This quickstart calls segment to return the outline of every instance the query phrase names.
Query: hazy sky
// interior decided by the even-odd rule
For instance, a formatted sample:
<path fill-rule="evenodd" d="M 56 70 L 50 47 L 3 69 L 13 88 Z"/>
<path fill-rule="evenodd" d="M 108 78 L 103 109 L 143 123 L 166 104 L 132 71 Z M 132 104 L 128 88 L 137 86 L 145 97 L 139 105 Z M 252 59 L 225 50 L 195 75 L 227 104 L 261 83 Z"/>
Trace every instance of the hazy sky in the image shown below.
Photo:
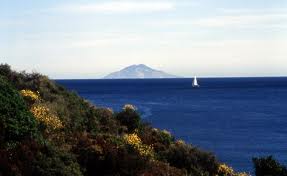
<path fill-rule="evenodd" d="M 119 0 L 115 1 L 103 0 L 90 1 L 86 0 L 77 1 L 65 0 L 0 0 L 0 62 L 8 63 L 15 69 L 19 70 L 36 71 L 47 74 L 52 78 L 98 78 L 129 65 L 142 63 L 167 72 L 183 76 L 264 76 L 287 75 L 287 0 L 152 0 L 148 1 L 142 0 Z"/>

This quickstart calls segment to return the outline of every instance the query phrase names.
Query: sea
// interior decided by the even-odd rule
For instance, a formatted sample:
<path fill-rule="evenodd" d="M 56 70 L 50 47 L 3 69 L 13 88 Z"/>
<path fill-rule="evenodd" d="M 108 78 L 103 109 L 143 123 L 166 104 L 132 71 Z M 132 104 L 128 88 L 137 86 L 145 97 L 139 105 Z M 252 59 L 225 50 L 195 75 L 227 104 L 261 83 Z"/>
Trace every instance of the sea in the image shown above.
<path fill-rule="evenodd" d="M 257 78 L 198 78 L 199 88 L 192 88 L 192 79 L 131 79 L 107 80 L 103 79 L 91 80 L 55 80 L 59 83 L 69 89 L 75 91 L 80 95 L 99 107 L 107 107 L 111 108 L 115 111 L 120 111 L 125 104 L 132 104 L 136 106 L 144 121 L 151 123 L 156 128 L 169 130 L 177 139 L 182 139 L 196 147 L 209 151 L 215 154 L 220 162 L 223 162 L 231 166 L 237 171 L 245 171 L 250 173 L 254 173 L 252 158 L 257 157 L 272 155 L 283 164 L 287 164 L 287 77 L 271 77 Z"/>

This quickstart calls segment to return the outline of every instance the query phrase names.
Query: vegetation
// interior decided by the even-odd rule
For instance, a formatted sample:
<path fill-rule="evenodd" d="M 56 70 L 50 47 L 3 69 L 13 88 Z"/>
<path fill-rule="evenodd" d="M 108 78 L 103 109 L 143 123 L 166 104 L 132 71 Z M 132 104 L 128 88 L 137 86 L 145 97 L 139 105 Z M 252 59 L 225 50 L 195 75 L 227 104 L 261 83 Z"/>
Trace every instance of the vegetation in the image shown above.
<path fill-rule="evenodd" d="M 253 158 L 254 168 L 255 166 L 255 172 L 256 176 L 287 176 L 287 171 L 286 167 L 282 165 L 271 156 L 266 156 L 268 157 L 257 158 Z"/>
<path fill-rule="evenodd" d="M 237 173 L 230 167 L 225 164 L 221 164 L 218 169 L 218 175 L 221 176 L 247 176 L 250 175 L 244 172 L 238 173 Z"/>
<path fill-rule="evenodd" d="M 181 140 L 177 140 L 167 131 L 153 128 L 148 124 L 142 121 L 135 107 L 131 105 L 126 105 L 121 112 L 114 113 L 111 109 L 97 108 L 73 92 L 68 91 L 45 76 L 35 73 L 16 72 L 11 70 L 8 65 L 0 65 L 0 175 L 39 175 L 43 176 L 58 175 L 94 175 L 113 176 L 117 175 L 130 176 L 149 176 L 153 175 L 160 176 L 180 176 L 184 175 L 197 176 L 245 176 L 247 173 L 236 173 L 228 166 L 218 162 L 214 155 L 197 148 Z M 286 168 L 275 162 L 262 159 L 254 159 L 256 174 L 275 173 L 282 175 L 286 174 Z"/>
<path fill-rule="evenodd" d="M 13 89 L 11 85 L 5 81 L 1 76 L 0 79 L 0 105 L 1 109 L 0 114 L 0 144 L 6 144 L 20 141 L 23 139 L 31 137 L 36 135 L 36 122 L 31 113 L 27 109 L 25 105 L 24 99 L 22 98 L 17 90 Z"/>

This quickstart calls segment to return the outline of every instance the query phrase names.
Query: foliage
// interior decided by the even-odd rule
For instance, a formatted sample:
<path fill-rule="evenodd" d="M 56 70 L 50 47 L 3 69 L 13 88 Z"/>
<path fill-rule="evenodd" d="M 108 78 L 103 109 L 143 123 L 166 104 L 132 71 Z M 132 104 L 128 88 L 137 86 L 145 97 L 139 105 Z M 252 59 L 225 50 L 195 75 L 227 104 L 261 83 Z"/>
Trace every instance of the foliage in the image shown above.
<path fill-rule="evenodd" d="M 16 72 L 12 71 L 8 65 L 0 65 L 0 74 L 5 78 L 19 90 L 30 90 L 34 92 L 39 92 L 41 99 L 45 104 L 49 104 L 49 108 L 55 112 L 63 123 L 66 128 L 63 129 L 67 132 L 71 134 L 78 131 L 86 130 L 90 120 L 94 120 L 95 113 L 93 108 L 91 108 L 91 104 L 86 101 L 73 92 L 69 92 L 64 88 L 53 81 L 49 80 L 46 76 L 41 75 L 37 73 L 33 73 L 29 74 L 24 72 Z M 96 128 L 95 126 L 92 128 Z"/>
<path fill-rule="evenodd" d="M 130 145 L 137 151 L 138 151 L 140 155 L 144 157 L 153 158 L 154 156 L 153 147 L 148 145 L 143 144 L 141 140 L 137 134 L 135 133 L 131 134 L 127 134 L 123 136 L 125 142 Z"/>
<path fill-rule="evenodd" d="M 117 120 L 121 123 L 119 124 L 126 126 L 128 130 L 128 132 L 132 132 L 140 126 L 140 117 L 138 113 L 136 111 L 134 107 L 130 107 L 129 105 L 125 105 L 122 112 L 121 112 L 116 115 Z"/>
<path fill-rule="evenodd" d="M 218 169 L 218 171 L 219 175 L 224 176 L 233 176 L 234 174 L 234 170 L 230 167 L 225 164 L 221 164 Z"/>
<path fill-rule="evenodd" d="M 43 123 L 49 127 L 53 129 L 56 129 L 63 128 L 63 125 L 60 119 L 55 115 L 50 112 L 50 109 L 45 106 L 41 104 L 37 104 L 32 106 L 30 111 L 31 111 L 34 116 L 38 121 Z"/>
<path fill-rule="evenodd" d="M 80 166 L 77 162 L 74 156 L 69 153 L 64 152 L 53 149 L 48 149 L 47 153 L 40 153 L 38 154 L 36 159 L 33 164 L 34 164 L 35 173 L 32 175 L 39 175 L 48 176 L 53 175 L 72 176 L 70 175 L 77 176 L 81 176 L 83 175 L 81 171 Z"/>
<path fill-rule="evenodd" d="M 256 176 L 287 176 L 287 171 L 286 166 L 282 165 L 271 156 L 267 156 L 267 157 L 258 158 L 254 158 L 252 159 L 254 164 L 255 172 Z"/>
<path fill-rule="evenodd" d="M 148 166 L 140 175 L 143 176 L 185 176 L 187 175 L 185 170 L 181 170 L 175 167 L 170 166 L 169 164 L 164 162 L 158 161 L 152 161 Z"/>
<path fill-rule="evenodd" d="M 37 135 L 36 126 L 36 121 L 28 110 L 23 99 L 20 95 L 17 90 L 16 90 L 0 76 L 0 108 L 1 106 L 0 113 L 0 144 L 3 144 L 5 142 L 21 141 L 21 140 L 35 136 Z"/>
<path fill-rule="evenodd" d="M 103 132 L 117 135 L 118 133 L 122 133 L 127 131 L 125 127 L 121 126 L 114 116 L 114 114 L 112 110 L 111 109 L 99 108 L 94 108 L 94 115 L 93 117 L 89 119 L 89 122 L 87 127 L 89 132 L 95 134 L 99 132 Z"/>
<path fill-rule="evenodd" d="M 29 99 L 26 101 L 29 101 L 30 103 L 30 111 L 39 122 L 44 124 L 48 127 L 52 129 L 56 129 L 63 128 L 63 125 L 60 119 L 54 114 L 51 111 L 45 104 L 41 102 L 41 98 L 38 91 L 36 92 L 34 92 L 30 90 L 21 90 L 20 92 L 23 97 Z M 35 103 L 31 103 L 32 100 Z"/>
<path fill-rule="evenodd" d="M 35 101 L 40 99 L 39 92 L 34 92 L 30 90 L 21 90 L 20 92 L 23 97 L 28 97 Z"/>
<path fill-rule="evenodd" d="M 243 172 L 239 173 L 237 173 L 229 166 L 225 164 L 220 164 L 219 168 L 218 169 L 218 175 L 221 176 L 249 176 L 249 174 Z"/>
<path fill-rule="evenodd" d="M 123 108 L 121 108 L 125 111 L 135 111 L 138 109 L 133 105 L 129 104 L 125 104 Z"/>
<path fill-rule="evenodd" d="M 123 175 L 132 176 L 136 175 L 147 167 L 148 161 L 144 159 L 135 152 L 132 151 L 127 147 L 122 139 L 114 136 L 108 135 L 97 135 L 95 138 L 87 134 L 83 134 L 79 136 L 80 140 L 73 150 L 73 152 L 77 154 L 79 163 L 84 170 L 86 175 Z"/>
<path fill-rule="evenodd" d="M 81 176 L 82 174 L 79 166 L 75 159 L 72 155 L 65 152 L 61 152 L 56 150 L 48 145 L 39 145 L 36 141 L 32 140 L 26 140 L 21 143 L 14 148 L 9 150 L 5 149 L 0 149 L 0 175 L 36 175 L 47 176 L 56 175 L 71 176 L 69 175 Z"/>
<path fill-rule="evenodd" d="M 175 144 L 177 143 L 170 145 L 170 147 L 165 151 L 161 153 L 161 154 L 168 162 L 172 166 L 179 168 L 186 169 L 189 174 L 193 175 L 207 175 L 205 174 L 212 176 L 217 174 L 218 168 L 218 162 L 215 157 L 211 154 L 200 150 L 190 145 L 184 144 Z"/>

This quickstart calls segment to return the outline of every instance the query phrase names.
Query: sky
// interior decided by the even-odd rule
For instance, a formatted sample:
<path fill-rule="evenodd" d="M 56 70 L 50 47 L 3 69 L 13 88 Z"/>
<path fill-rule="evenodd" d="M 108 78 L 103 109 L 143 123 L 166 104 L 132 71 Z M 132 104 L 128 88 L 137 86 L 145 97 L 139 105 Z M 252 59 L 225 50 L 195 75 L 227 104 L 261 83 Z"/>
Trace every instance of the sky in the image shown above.
<path fill-rule="evenodd" d="M 281 0 L 133 0 L 51 0 L 47 1 L 31 0 L 0 0 L 0 63 L 7 63 L 17 70 L 23 70 L 43 73 L 52 78 L 100 78 L 111 72 L 116 71 L 132 64 L 145 64 L 151 67 L 173 74 L 186 77 L 196 76 L 209 77 L 223 76 L 227 77 L 240 76 L 287 76 L 287 0 Z"/>

